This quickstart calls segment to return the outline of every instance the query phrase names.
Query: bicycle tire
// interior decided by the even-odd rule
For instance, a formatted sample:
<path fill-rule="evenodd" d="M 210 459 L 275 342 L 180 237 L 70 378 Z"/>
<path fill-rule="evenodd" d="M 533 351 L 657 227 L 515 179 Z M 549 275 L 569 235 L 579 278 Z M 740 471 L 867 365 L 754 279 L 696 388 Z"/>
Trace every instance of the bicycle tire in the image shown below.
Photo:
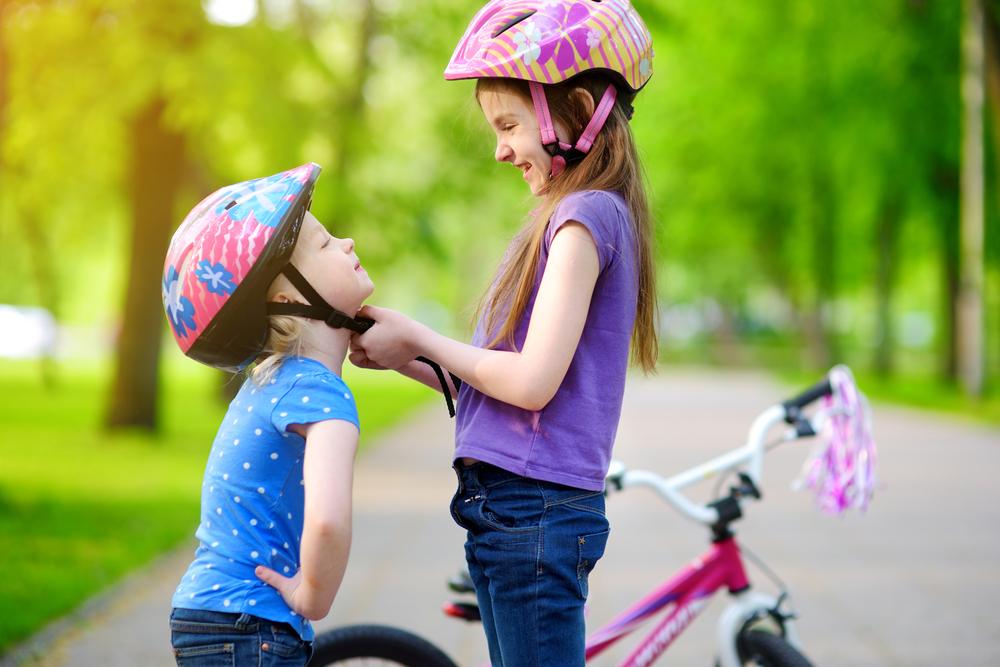
<path fill-rule="evenodd" d="M 360 658 L 385 660 L 404 667 L 458 667 L 447 655 L 430 642 L 406 630 L 387 626 L 366 624 L 341 627 L 316 635 L 313 655 L 308 665 L 312 667 L 320 667 L 345 663 L 350 660 Z"/>
<path fill-rule="evenodd" d="M 741 661 L 744 665 L 756 665 L 760 667 L 812 667 L 812 663 L 785 639 L 778 635 L 769 632 L 758 630 L 750 630 L 740 634 L 737 645 Z"/>

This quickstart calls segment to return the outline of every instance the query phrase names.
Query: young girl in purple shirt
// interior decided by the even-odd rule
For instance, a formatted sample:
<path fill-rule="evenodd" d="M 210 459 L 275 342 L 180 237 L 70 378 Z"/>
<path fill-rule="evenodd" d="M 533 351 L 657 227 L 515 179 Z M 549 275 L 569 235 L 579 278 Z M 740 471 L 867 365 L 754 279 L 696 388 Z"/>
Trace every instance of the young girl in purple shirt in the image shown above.
<path fill-rule="evenodd" d="M 365 368 L 392 368 L 436 388 L 438 380 L 417 356 L 433 358 L 463 381 L 458 392 L 455 465 L 459 484 L 450 508 L 455 521 L 467 530 L 466 557 L 478 597 L 493 667 L 584 665 L 584 610 L 589 572 L 603 555 L 609 531 L 602 492 L 621 409 L 628 360 L 649 372 L 657 359 L 652 234 L 640 163 L 629 126 L 633 97 L 651 76 L 652 38 L 627 0 L 493 0 L 474 17 L 445 71 L 445 79 L 476 79 L 476 98 L 496 138 L 495 159 L 517 167 L 539 203 L 511 244 L 480 307 L 471 345 L 449 339 L 393 310 L 367 306 L 359 313 L 377 324 L 352 340 L 351 362 Z"/>

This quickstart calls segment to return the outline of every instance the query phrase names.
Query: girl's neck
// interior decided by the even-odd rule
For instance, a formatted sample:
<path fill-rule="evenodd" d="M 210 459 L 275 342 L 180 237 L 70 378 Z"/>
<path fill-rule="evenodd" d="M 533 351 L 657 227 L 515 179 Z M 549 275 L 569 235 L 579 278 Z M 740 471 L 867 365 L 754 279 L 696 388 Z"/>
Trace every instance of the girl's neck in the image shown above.
<path fill-rule="evenodd" d="M 309 322 L 303 336 L 300 355 L 318 361 L 338 376 L 342 376 L 343 363 L 349 348 L 351 331 L 346 329 L 336 329 L 328 327 L 324 322 Z"/>

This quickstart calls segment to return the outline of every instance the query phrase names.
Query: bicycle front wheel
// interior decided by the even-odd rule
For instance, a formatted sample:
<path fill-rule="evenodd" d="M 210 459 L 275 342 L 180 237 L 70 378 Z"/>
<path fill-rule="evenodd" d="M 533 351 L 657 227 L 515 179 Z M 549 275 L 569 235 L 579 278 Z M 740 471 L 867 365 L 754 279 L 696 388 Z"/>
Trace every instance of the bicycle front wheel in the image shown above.
<path fill-rule="evenodd" d="M 763 667 L 812 667 L 811 662 L 781 636 L 760 630 L 752 630 L 741 633 L 737 645 L 742 664 Z"/>
<path fill-rule="evenodd" d="M 398 628 L 376 625 L 355 625 L 338 628 L 319 634 L 315 639 L 313 656 L 308 664 L 312 667 L 322 667 L 328 665 L 394 665 L 404 667 L 458 667 L 449 657 L 434 645 L 413 633 Z"/>

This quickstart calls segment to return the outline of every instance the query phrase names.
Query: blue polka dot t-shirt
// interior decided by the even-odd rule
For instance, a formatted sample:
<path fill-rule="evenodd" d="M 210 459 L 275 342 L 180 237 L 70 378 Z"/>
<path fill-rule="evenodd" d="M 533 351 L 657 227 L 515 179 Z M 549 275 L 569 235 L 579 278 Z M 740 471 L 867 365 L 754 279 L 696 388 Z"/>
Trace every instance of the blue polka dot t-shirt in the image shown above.
<path fill-rule="evenodd" d="M 173 607 L 248 614 L 292 625 L 307 642 L 315 637 L 310 622 L 289 609 L 277 590 L 255 577 L 255 566 L 264 565 L 290 578 L 298 570 L 304 506 L 303 462 L 306 440 L 288 429 L 289 425 L 314 423 L 335 418 L 359 425 L 355 400 L 343 380 L 317 361 L 297 356 L 284 360 L 270 381 L 261 386 L 249 378 L 231 403 L 211 449 L 203 482 L 200 524 L 195 534 L 201 544 L 173 596 Z"/>

